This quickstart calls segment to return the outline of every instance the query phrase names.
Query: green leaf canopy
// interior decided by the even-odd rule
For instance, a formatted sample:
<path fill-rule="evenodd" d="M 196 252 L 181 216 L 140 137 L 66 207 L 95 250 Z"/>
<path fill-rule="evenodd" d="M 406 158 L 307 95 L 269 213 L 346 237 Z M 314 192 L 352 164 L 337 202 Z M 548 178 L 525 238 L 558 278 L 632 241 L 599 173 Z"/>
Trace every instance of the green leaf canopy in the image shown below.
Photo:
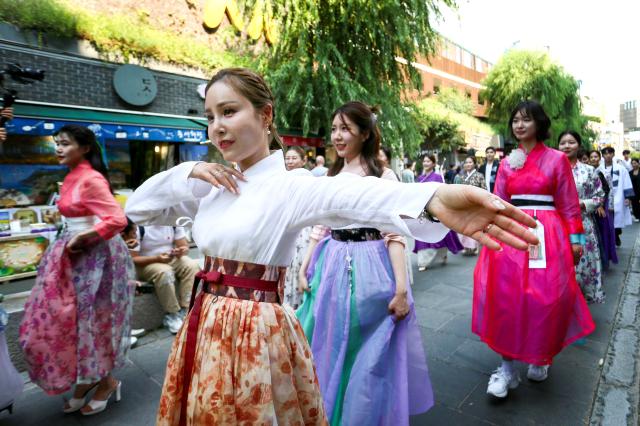
<path fill-rule="evenodd" d="M 582 134 L 585 147 L 590 145 L 596 135 L 587 126 L 587 118 L 583 116 L 579 92 L 580 83 L 568 73 L 545 52 L 521 50 L 509 50 L 490 71 L 483 83 L 486 87 L 481 96 L 490 103 L 489 118 L 499 132 L 507 138 L 511 139 L 508 122 L 512 109 L 522 100 L 529 99 L 539 101 L 552 121 L 550 145 L 557 146 L 557 137 L 563 130 L 573 130 Z"/>
<path fill-rule="evenodd" d="M 432 21 L 440 16 L 440 6 L 455 6 L 454 0 L 351 1 L 347 0 L 281 0 L 276 15 L 282 17 L 280 40 L 262 64 L 264 74 L 269 81 L 277 100 L 277 123 L 283 128 L 301 128 L 304 134 L 327 134 L 331 114 L 341 104 L 350 100 L 357 100 L 381 107 L 380 122 L 383 134 L 383 143 L 397 151 L 416 151 L 423 140 L 409 107 L 405 107 L 403 94 L 408 89 L 420 87 L 421 79 L 418 70 L 397 61 L 396 56 L 411 62 L 420 57 L 426 57 L 435 51 L 437 36 L 432 27 Z"/>

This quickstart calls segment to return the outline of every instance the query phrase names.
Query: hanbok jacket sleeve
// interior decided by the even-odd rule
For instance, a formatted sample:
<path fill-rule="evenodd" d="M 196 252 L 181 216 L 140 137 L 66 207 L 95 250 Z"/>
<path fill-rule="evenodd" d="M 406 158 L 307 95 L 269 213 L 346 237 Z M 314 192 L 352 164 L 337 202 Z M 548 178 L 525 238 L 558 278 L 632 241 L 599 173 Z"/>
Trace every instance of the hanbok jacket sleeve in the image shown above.
<path fill-rule="evenodd" d="M 589 169 L 587 181 L 585 187 L 585 198 L 580 201 L 585 204 L 585 209 L 587 213 L 593 213 L 597 208 L 603 204 L 605 197 L 605 193 L 601 182 L 594 169 Z"/>
<path fill-rule="evenodd" d="M 499 167 L 497 171 L 496 179 L 493 192 L 495 195 L 508 202 L 511 201 L 506 189 L 507 182 L 506 173 L 506 167 Z"/>
<path fill-rule="evenodd" d="M 388 247 L 390 242 L 393 241 L 401 243 L 405 247 L 407 246 L 407 242 L 405 237 L 401 235 L 394 233 L 383 233 L 384 243 Z M 380 178 L 385 179 L 392 181 L 398 182 L 398 179 L 394 172 L 390 168 L 385 168 Z"/>
<path fill-rule="evenodd" d="M 554 198 L 555 206 L 561 219 L 564 222 L 565 228 L 571 236 L 579 234 L 584 234 L 579 200 L 576 186 L 573 177 L 571 166 L 566 156 L 562 155 L 555 166 L 558 170 L 556 177 Z M 571 237 L 573 243 L 576 237 Z"/>
<path fill-rule="evenodd" d="M 207 195 L 213 190 L 218 190 L 211 185 L 198 179 L 190 179 L 189 175 L 197 162 L 184 162 L 168 170 L 153 176 L 143 183 L 129 198 L 126 203 L 125 212 L 133 222 L 142 225 L 156 225 L 175 226 L 178 219 L 183 217 L 194 218 L 199 205 L 199 200 Z"/>
<path fill-rule="evenodd" d="M 435 192 L 443 184 L 435 183 L 400 183 L 374 177 L 360 177 L 346 172 L 333 177 L 315 177 L 299 175 L 289 193 L 291 218 L 290 225 L 292 229 L 300 229 L 308 225 L 320 224 L 334 228 L 342 227 L 354 224 L 366 224 L 381 231 L 406 235 L 428 242 L 437 242 L 443 239 L 449 230 L 442 225 L 419 217 Z"/>
<path fill-rule="evenodd" d="M 101 176 L 96 176 L 85 180 L 82 184 L 81 191 L 81 197 L 83 205 L 94 215 L 102 220 L 93 227 L 102 239 L 109 240 L 123 230 L 127 226 L 127 221 L 123 210 L 109 190 L 109 186 L 105 178 Z"/>
<path fill-rule="evenodd" d="M 633 198 L 635 195 L 629 173 L 625 167 L 621 165 L 620 170 L 620 183 L 622 186 L 624 198 L 629 199 Z"/>

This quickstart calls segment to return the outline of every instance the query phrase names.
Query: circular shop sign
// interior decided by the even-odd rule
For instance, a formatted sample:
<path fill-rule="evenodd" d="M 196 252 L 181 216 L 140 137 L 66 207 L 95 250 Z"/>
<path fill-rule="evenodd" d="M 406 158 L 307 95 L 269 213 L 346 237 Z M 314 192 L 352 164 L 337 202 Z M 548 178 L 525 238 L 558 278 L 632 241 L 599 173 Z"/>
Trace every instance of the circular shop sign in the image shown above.
<path fill-rule="evenodd" d="M 145 68 L 135 65 L 122 65 L 115 73 L 113 79 L 114 89 L 120 98 L 129 104 L 136 106 L 142 106 L 150 104 L 155 98 L 157 94 L 157 83 L 154 76 Z"/>

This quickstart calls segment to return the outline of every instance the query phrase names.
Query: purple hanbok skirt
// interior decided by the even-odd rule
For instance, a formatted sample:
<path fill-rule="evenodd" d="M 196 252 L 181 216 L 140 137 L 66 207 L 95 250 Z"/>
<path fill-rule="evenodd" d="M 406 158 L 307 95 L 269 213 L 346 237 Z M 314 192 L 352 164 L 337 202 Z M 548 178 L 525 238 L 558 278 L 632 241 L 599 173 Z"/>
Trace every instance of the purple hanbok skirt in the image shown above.
<path fill-rule="evenodd" d="M 610 262 L 616 264 L 618 263 L 615 241 L 614 216 L 613 212 L 607 209 L 607 216 L 603 218 L 598 215 L 594 215 L 595 219 L 594 221 L 598 230 L 599 245 L 601 253 L 601 259 L 604 270 L 608 269 Z"/>
<path fill-rule="evenodd" d="M 464 249 L 456 233 L 451 230 L 442 240 L 436 243 L 429 243 L 417 240 L 416 240 L 413 252 L 416 253 L 421 250 L 428 249 L 438 249 L 446 247 L 451 253 L 456 254 Z"/>
<path fill-rule="evenodd" d="M 388 305 L 395 294 L 395 280 L 387 248 L 382 240 L 355 242 L 341 242 L 328 237 L 319 243 L 313 255 L 308 272 L 311 291 L 305 294 L 303 302 L 297 313 L 311 347 L 328 418 L 332 425 L 374 424 L 379 425 L 408 425 L 410 415 L 426 412 L 433 404 L 433 397 L 422 340 L 414 309 L 410 286 L 407 285 L 410 314 L 397 323 L 388 311 Z"/>

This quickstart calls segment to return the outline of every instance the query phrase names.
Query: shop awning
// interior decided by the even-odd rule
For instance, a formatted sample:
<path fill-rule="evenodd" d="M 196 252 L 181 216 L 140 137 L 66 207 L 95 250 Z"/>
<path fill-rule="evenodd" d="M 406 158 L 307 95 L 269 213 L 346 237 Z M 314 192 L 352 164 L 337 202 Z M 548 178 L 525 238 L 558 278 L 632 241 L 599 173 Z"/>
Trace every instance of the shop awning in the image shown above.
<path fill-rule="evenodd" d="M 188 118 L 182 118 L 149 114 L 138 114 L 126 112 L 115 112 L 99 110 L 94 110 L 87 108 L 74 108 L 59 106 L 42 105 L 19 103 L 14 104 L 14 115 L 17 117 L 26 117 L 43 119 L 64 120 L 77 122 L 106 123 L 155 127 L 164 127 L 202 130 L 207 128 L 207 123 L 206 119 L 198 117 Z"/>
<path fill-rule="evenodd" d="M 7 123 L 6 127 L 9 134 L 36 135 L 44 136 L 53 134 L 63 126 L 67 124 L 74 124 L 83 125 L 91 129 L 100 141 L 115 140 L 129 140 L 197 143 L 204 142 L 207 138 L 207 123 L 205 118 L 133 112 L 115 110 L 97 109 L 67 105 L 55 105 L 26 101 L 18 101 L 14 106 L 14 118 Z"/>

